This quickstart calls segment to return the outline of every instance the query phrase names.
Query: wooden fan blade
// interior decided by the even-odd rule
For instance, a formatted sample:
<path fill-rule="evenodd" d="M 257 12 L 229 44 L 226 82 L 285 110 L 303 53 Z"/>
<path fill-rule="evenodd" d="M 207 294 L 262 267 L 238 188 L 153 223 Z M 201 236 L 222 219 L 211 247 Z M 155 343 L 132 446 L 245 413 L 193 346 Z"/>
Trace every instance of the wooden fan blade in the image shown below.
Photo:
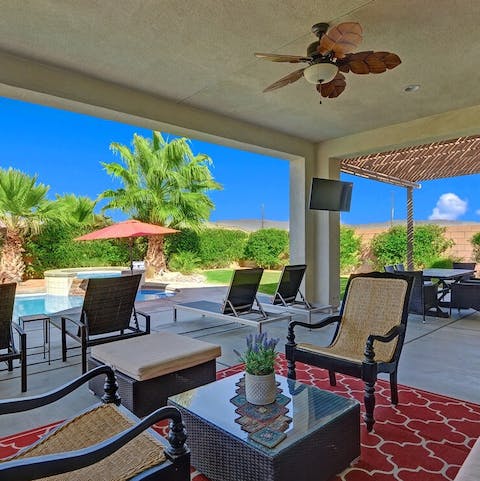
<path fill-rule="evenodd" d="M 280 79 L 263 90 L 264 94 L 266 92 L 272 91 L 285 86 L 289 84 L 293 83 L 300 79 L 303 75 L 303 71 L 306 69 L 304 68 L 297 70 Z"/>
<path fill-rule="evenodd" d="M 392 69 L 400 65 L 401 61 L 397 54 L 386 52 L 365 51 L 347 55 L 342 59 L 337 61 L 338 68 L 341 72 L 346 73 L 350 72 L 357 74 L 366 74 L 371 73 L 376 74 L 385 72 L 388 69 Z"/>
<path fill-rule="evenodd" d="M 334 52 L 336 58 L 339 59 L 343 58 L 348 53 L 356 49 L 362 40 L 362 27 L 357 22 L 345 22 L 331 28 L 321 37 L 318 48 L 319 53 L 323 55 L 327 54 L 329 52 Z"/>
<path fill-rule="evenodd" d="M 275 62 L 282 62 L 297 63 L 308 62 L 312 60 L 310 57 L 308 57 L 289 55 L 276 54 L 268 53 L 255 53 L 254 55 L 259 58 Z"/>
<path fill-rule="evenodd" d="M 327 83 L 318 84 L 316 87 L 317 91 L 324 97 L 329 98 L 336 98 L 344 91 L 346 87 L 346 83 L 344 75 L 338 72 L 334 79 Z"/>

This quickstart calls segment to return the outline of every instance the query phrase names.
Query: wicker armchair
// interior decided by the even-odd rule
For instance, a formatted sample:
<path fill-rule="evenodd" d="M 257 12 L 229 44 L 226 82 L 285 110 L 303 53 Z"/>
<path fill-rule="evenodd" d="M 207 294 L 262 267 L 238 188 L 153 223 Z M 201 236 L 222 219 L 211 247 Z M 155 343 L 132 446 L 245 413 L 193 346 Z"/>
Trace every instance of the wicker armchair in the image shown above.
<path fill-rule="evenodd" d="M 470 280 L 451 284 L 451 291 L 450 316 L 452 308 L 456 308 L 459 312 L 462 309 L 474 309 L 480 312 L 480 279 Z"/>
<path fill-rule="evenodd" d="M 453 269 L 462 269 L 471 270 L 475 271 L 476 267 L 476 262 L 453 262 L 453 266 L 452 264 Z M 476 279 L 474 274 L 468 274 L 470 275 L 463 276 L 461 279 L 462 281 L 465 280 Z"/>
<path fill-rule="evenodd" d="M 67 356 L 67 350 L 66 335 L 81 343 L 82 359 L 82 374 L 87 371 L 87 347 L 146 334 L 150 334 L 150 316 L 135 309 L 134 303 L 140 280 L 142 275 L 133 275 L 110 278 L 95 278 L 89 279 L 79 320 L 61 316 L 60 326 L 57 319 L 52 321 L 62 332 L 62 359 L 65 363 Z M 145 329 L 140 328 L 137 315 L 142 315 L 145 319 Z"/>
<path fill-rule="evenodd" d="M 397 377 L 398 364 L 404 341 L 408 312 L 408 302 L 413 281 L 412 277 L 395 274 L 378 272 L 351 276 L 347 285 L 343 304 L 339 315 L 329 317 L 317 324 L 310 324 L 294 321 L 289 324 L 286 348 L 286 354 L 288 369 L 288 378 L 296 379 L 296 361 L 328 369 L 331 386 L 336 384 L 335 371 L 362 379 L 365 383 L 365 392 L 364 399 L 366 411 L 364 418 L 369 432 L 374 426 L 375 388 L 378 372 L 390 373 L 391 400 L 393 405 L 398 403 Z M 326 348 L 308 343 L 296 343 L 294 329 L 300 327 L 314 330 L 336 323 L 336 329 L 332 342 Z"/>
<path fill-rule="evenodd" d="M 16 287 L 16 283 L 10 283 L 6 284 L 0 284 L 0 361 L 6 362 L 9 371 L 13 371 L 13 361 L 19 359 L 21 368 L 21 391 L 24 392 L 27 390 L 27 385 L 26 334 L 19 325 L 12 321 Z M 15 345 L 14 330 L 18 334 L 19 340 L 19 347 Z"/>
<path fill-rule="evenodd" d="M 24 448 L 10 458 L 0 462 L 0 480 L 5 481 L 22 481 L 40 479 L 47 481 L 62 481 L 73 478 L 77 481 L 97 480 L 108 481 L 138 481 L 142 480 L 175 481 L 190 481 L 190 455 L 185 443 L 186 435 L 180 412 L 175 407 L 162 407 L 141 421 L 122 407 L 118 407 L 120 400 L 116 393 L 116 382 L 113 370 L 106 365 L 90 371 L 77 379 L 58 389 L 40 396 L 12 400 L 0 401 L 0 415 L 22 412 L 47 405 L 69 394 L 95 376 L 106 375 L 105 393 L 102 399 L 103 404 L 96 405 L 46 433 L 42 438 L 32 446 Z M 171 419 L 168 441 L 149 428 L 153 424 L 165 418 Z"/>
<path fill-rule="evenodd" d="M 401 273 L 413 277 L 413 284 L 410 297 L 408 311 L 409 313 L 422 315 L 424 323 L 426 314 L 433 309 L 438 310 L 438 285 L 434 283 L 430 282 L 427 283 L 423 281 L 423 275 L 422 271 L 405 271 Z"/>

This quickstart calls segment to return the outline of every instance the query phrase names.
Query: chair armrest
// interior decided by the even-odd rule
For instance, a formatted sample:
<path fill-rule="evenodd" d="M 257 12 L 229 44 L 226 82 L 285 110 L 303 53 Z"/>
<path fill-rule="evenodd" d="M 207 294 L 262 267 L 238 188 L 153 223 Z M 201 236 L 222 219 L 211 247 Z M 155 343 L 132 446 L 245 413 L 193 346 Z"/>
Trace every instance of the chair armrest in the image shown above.
<path fill-rule="evenodd" d="M 64 316 L 61 316 L 61 321 L 63 325 L 63 322 L 68 320 L 79 327 L 85 327 L 85 323 L 84 323 L 79 320 L 75 320 L 75 319 Z"/>
<path fill-rule="evenodd" d="M 171 419 L 170 432 L 168 438 L 169 444 L 166 451 L 173 460 L 189 453 L 185 443 L 187 437 L 180 413 L 176 407 L 168 406 L 158 409 L 137 424 L 102 442 L 80 450 L 11 461 L 0 464 L 0 478 L 4 481 L 26 481 L 74 471 L 98 462 L 112 454 L 154 424 L 164 419 Z"/>
<path fill-rule="evenodd" d="M 117 387 L 116 378 L 113 370 L 110 366 L 102 365 L 84 374 L 80 377 L 62 386 L 44 394 L 40 395 L 15 399 L 0 400 L 0 415 L 21 412 L 37 408 L 49 404 L 58 400 L 69 394 L 91 379 L 104 373 L 107 377 L 105 384 L 105 393 L 101 400 L 105 403 L 113 402 L 118 405 L 120 404 L 120 399 L 117 393 Z"/>
<path fill-rule="evenodd" d="M 315 324 L 311 324 L 298 321 L 291 321 L 288 326 L 287 345 L 295 345 L 295 340 L 294 327 L 299 326 L 311 329 L 317 329 L 322 328 L 326 326 L 340 321 L 341 317 L 338 315 L 330 316 L 319 322 Z"/>
<path fill-rule="evenodd" d="M 145 318 L 145 322 L 146 326 L 145 331 L 149 334 L 150 332 L 151 316 L 147 313 L 143 311 L 137 310 L 136 309 L 136 314 L 138 314 Z"/>
<path fill-rule="evenodd" d="M 381 335 L 369 335 L 367 339 L 367 343 L 371 343 L 373 345 L 373 341 L 386 342 L 384 343 L 389 342 L 391 341 L 405 331 L 405 329 L 404 325 L 397 325 L 392 328 L 388 333 L 383 336 Z"/>
<path fill-rule="evenodd" d="M 25 357 L 26 355 L 27 344 L 26 333 L 22 327 L 18 324 L 14 322 L 11 323 L 12 326 L 17 332 L 19 336 L 20 346 L 20 350 Z"/>
<path fill-rule="evenodd" d="M 26 336 L 26 334 L 23 328 L 18 324 L 14 322 L 11 323 L 11 324 L 13 328 L 17 331 L 20 336 Z"/>
<path fill-rule="evenodd" d="M 375 354 L 373 345 L 374 341 L 383 342 L 389 342 L 400 335 L 405 331 L 405 326 L 402 324 L 395 326 L 385 335 L 369 335 L 366 342 L 365 351 L 365 362 L 370 364 L 375 362 Z"/>

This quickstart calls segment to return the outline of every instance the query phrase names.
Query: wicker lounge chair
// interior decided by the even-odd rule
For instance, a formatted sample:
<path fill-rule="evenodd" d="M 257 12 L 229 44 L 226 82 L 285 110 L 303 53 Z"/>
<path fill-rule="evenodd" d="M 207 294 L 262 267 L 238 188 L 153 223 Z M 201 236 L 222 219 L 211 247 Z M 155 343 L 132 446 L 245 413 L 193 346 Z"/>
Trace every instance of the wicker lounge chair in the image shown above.
<path fill-rule="evenodd" d="M 140 280 L 141 275 L 133 275 L 110 278 L 95 278 L 89 279 L 79 320 L 70 317 L 62 316 L 59 324 L 57 318 L 50 321 L 62 330 L 62 359 L 65 363 L 67 356 L 67 350 L 66 335 L 81 343 L 82 359 L 82 373 L 86 373 L 87 365 L 87 347 L 146 334 L 150 334 L 150 316 L 135 309 L 134 303 Z M 145 319 L 145 330 L 140 328 L 137 315 L 142 315 Z"/>
<path fill-rule="evenodd" d="M 369 432 L 374 426 L 375 386 L 378 372 L 390 373 L 391 400 L 393 405 L 398 403 L 397 379 L 397 368 L 404 340 L 408 313 L 408 302 L 413 281 L 413 277 L 387 273 L 372 273 L 351 276 L 346 288 L 345 299 L 339 314 L 312 325 L 293 320 L 289 325 L 286 348 L 286 355 L 288 366 L 288 378 L 296 379 L 295 365 L 297 361 L 329 370 L 330 384 L 335 385 L 335 371 L 362 379 L 365 383 L 365 393 L 364 397 L 366 412 L 364 418 Z M 336 330 L 331 343 L 326 347 L 296 342 L 294 330 L 296 326 L 314 329 L 321 328 L 331 324 L 336 324 Z"/>
<path fill-rule="evenodd" d="M 196 301 L 187 303 L 177 304 L 173 305 L 174 313 L 174 322 L 177 322 L 177 311 L 182 310 L 192 311 L 207 316 L 214 317 L 247 325 L 257 327 L 261 333 L 263 324 L 280 320 L 291 319 L 291 315 L 287 314 L 276 314 L 265 310 L 259 302 L 257 298 L 257 292 L 263 272 L 263 268 L 254 268 L 252 269 L 240 269 L 234 271 L 228 292 L 223 304 L 207 301 Z"/>
<path fill-rule="evenodd" d="M 27 390 L 27 385 L 26 334 L 20 326 L 12 321 L 16 287 L 16 283 L 9 283 L 7 284 L 0 284 L 0 361 L 6 362 L 8 367 L 8 371 L 13 371 L 13 361 L 19 359 L 21 368 L 21 391 L 24 392 Z M 15 342 L 13 331 L 17 332 L 19 339 L 19 344 L 17 348 Z"/>
<path fill-rule="evenodd" d="M 22 481 L 40 479 L 47 481 L 61 481 L 72 478 L 78 481 L 97 480 L 108 481 L 139 480 L 190 481 L 190 454 L 185 444 L 186 436 L 180 413 L 175 407 L 162 407 L 141 421 L 122 407 L 117 406 L 120 400 L 116 393 L 116 382 L 113 370 L 106 365 L 93 370 L 60 388 L 40 396 L 12 400 L 0 401 L 0 415 L 23 412 L 47 405 L 62 398 L 98 375 L 107 376 L 105 384 L 105 393 L 102 399 L 103 403 L 98 404 L 51 430 L 32 446 L 23 449 L 13 456 L 0 463 L 0 480 L 5 481 Z M 154 423 L 167 418 L 171 419 L 170 430 L 168 441 L 149 428 Z"/>
<path fill-rule="evenodd" d="M 329 311 L 331 314 L 332 310 L 332 305 L 315 306 L 307 300 L 301 291 L 300 287 L 307 267 L 304 263 L 300 265 L 289 265 L 284 267 L 277 285 L 274 295 L 271 299 L 271 305 L 267 304 L 269 309 L 285 312 L 298 313 L 307 315 L 309 324 L 311 322 L 311 317 L 313 313 Z"/>

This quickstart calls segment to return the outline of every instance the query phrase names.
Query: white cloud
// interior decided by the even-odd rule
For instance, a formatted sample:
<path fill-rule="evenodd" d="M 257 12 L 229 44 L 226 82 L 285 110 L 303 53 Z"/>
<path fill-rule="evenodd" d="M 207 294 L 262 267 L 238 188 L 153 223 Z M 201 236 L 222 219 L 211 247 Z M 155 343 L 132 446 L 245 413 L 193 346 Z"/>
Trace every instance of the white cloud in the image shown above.
<path fill-rule="evenodd" d="M 456 194 L 452 193 L 443 193 L 439 198 L 436 205 L 433 209 L 432 213 L 429 217 L 429 219 L 434 220 L 455 220 L 466 212 L 467 208 L 467 202 L 459 198 Z"/>

